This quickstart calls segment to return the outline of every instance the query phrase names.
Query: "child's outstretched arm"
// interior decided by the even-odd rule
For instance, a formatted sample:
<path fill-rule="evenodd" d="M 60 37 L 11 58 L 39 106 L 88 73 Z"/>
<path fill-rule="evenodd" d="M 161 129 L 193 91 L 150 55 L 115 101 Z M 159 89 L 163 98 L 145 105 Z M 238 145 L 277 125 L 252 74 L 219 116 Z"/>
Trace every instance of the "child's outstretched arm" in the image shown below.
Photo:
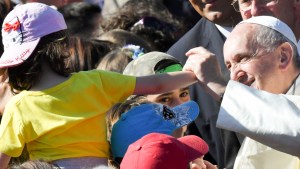
<path fill-rule="evenodd" d="M 181 88 L 186 87 L 198 81 L 194 73 L 190 71 L 177 71 L 179 72 L 174 72 L 154 75 L 137 77 L 136 84 L 136 86 L 133 94 L 136 95 L 142 95 L 153 94 L 164 93 L 173 90 Z"/>
<path fill-rule="evenodd" d="M 11 157 L 3 153 L 0 153 L 0 169 L 6 169 L 8 165 L 11 158 Z"/>

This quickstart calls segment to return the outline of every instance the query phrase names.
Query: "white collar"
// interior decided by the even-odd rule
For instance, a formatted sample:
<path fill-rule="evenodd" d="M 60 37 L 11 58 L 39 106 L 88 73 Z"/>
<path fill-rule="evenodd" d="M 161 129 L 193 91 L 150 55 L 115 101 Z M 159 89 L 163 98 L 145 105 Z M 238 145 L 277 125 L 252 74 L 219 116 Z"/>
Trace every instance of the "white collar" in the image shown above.
<path fill-rule="evenodd" d="M 233 27 L 221 26 L 217 24 L 215 24 L 219 31 L 227 38 L 230 33 L 233 29 Z"/>

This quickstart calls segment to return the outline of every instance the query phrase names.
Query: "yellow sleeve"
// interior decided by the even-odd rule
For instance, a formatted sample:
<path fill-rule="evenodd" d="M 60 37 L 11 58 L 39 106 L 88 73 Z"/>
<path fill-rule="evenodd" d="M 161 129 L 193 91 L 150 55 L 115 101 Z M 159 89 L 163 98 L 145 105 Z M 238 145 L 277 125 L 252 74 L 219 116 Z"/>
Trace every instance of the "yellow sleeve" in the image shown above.
<path fill-rule="evenodd" d="M 100 75 L 102 86 L 107 95 L 107 97 L 109 97 L 113 100 L 117 102 L 121 102 L 125 100 L 128 97 L 133 94 L 135 88 L 136 82 L 136 78 L 135 76 L 131 76 L 125 75 L 119 73 L 106 71 L 103 71 Z"/>
<path fill-rule="evenodd" d="M 17 113 L 13 113 L 15 108 L 11 106 L 7 106 L 3 114 L 0 127 L 0 152 L 12 157 L 16 157 L 20 156 L 24 147 L 25 143 L 25 142 L 22 132 L 21 134 L 22 128 L 22 122 L 20 117 Z"/>

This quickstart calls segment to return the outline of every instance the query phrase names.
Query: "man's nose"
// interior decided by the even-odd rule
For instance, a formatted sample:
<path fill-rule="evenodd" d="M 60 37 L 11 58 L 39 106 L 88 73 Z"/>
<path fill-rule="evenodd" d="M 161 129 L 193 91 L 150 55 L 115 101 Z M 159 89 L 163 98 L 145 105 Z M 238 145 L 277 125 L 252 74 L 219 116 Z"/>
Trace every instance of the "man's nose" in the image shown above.
<path fill-rule="evenodd" d="M 236 64 L 232 66 L 230 72 L 230 79 L 233 80 L 238 81 L 238 79 L 239 79 L 246 73 L 243 73 L 243 72 L 240 68 L 239 64 Z"/>
<path fill-rule="evenodd" d="M 231 79 L 235 81 L 237 81 L 241 83 L 246 84 L 248 79 L 248 77 L 246 73 L 247 72 L 245 72 L 241 70 L 239 71 L 238 71 L 234 73 L 231 74 Z"/>
<path fill-rule="evenodd" d="M 242 7 L 240 12 L 242 13 L 243 19 L 248 19 L 255 16 L 266 15 L 265 4 L 261 3 L 261 2 L 256 0 L 252 0 L 251 3 L 251 5 L 247 7 L 243 8 Z"/>
<path fill-rule="evenodd" d="M 264 15 L 265 7 L 266 4 L 262 3 L 261 0 L 252 0 L 250 8 L 251 15 L 252 17 L 257 16 Z"/>

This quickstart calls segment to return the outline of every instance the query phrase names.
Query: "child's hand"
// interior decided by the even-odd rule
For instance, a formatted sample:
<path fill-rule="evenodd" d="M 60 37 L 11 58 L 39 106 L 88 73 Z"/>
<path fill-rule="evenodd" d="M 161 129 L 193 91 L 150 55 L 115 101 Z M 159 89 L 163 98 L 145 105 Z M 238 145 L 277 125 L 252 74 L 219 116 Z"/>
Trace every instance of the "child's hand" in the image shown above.
<path fill-rule="evenodd" d="M 185 54 L 188 58 L 185 65 L 184 64 L 183 70 L 190 71 L 194 72 L 200 84 L 206 92 L 212 96 L 216 101 L 220 101 L 220 96 L 224 93 L 226 86 L 227 82 L 224 80 L 219 63 L 218 62 L 215 55 L 209 51 L 202 47 L 199 47 L 191 49 Z"/>
<path fill-rule="evenodd" d="M 194 160 L 190 163 L 190 169 L 218 169 L 216 165 L 214 165 L 207 161 L 203 159 L 204 156 L 201 157 Z"/>
<path fill-rule="evenodd" d="M 207 83 L 212 82 L 219 81 L 220 78 L 222 78 L 222 75 L 220 67 L 214 54 L 202 47 L 199 47 L 191 49 L 185 54 L 188 58 L 185 65 L 184 64 L 183 70 L 189 71 L 193 71 L 196 75 L 199 81 L 204 84 L 207 85 Z"/>
<path fill-rule="evenodd" d="M 217 165 L 214 165 L 209 162 L 205 160 L 204 159 L 205 166 L 206 164 L 206 169 L 218 169 Z"/>
<path fill-rule="evenodd" d="M 203 157 L 205 156 L 203 156 L 194 160 L 190 163 L 190 169 L 206 169 L 206 165 L 205 165 Z"/>

